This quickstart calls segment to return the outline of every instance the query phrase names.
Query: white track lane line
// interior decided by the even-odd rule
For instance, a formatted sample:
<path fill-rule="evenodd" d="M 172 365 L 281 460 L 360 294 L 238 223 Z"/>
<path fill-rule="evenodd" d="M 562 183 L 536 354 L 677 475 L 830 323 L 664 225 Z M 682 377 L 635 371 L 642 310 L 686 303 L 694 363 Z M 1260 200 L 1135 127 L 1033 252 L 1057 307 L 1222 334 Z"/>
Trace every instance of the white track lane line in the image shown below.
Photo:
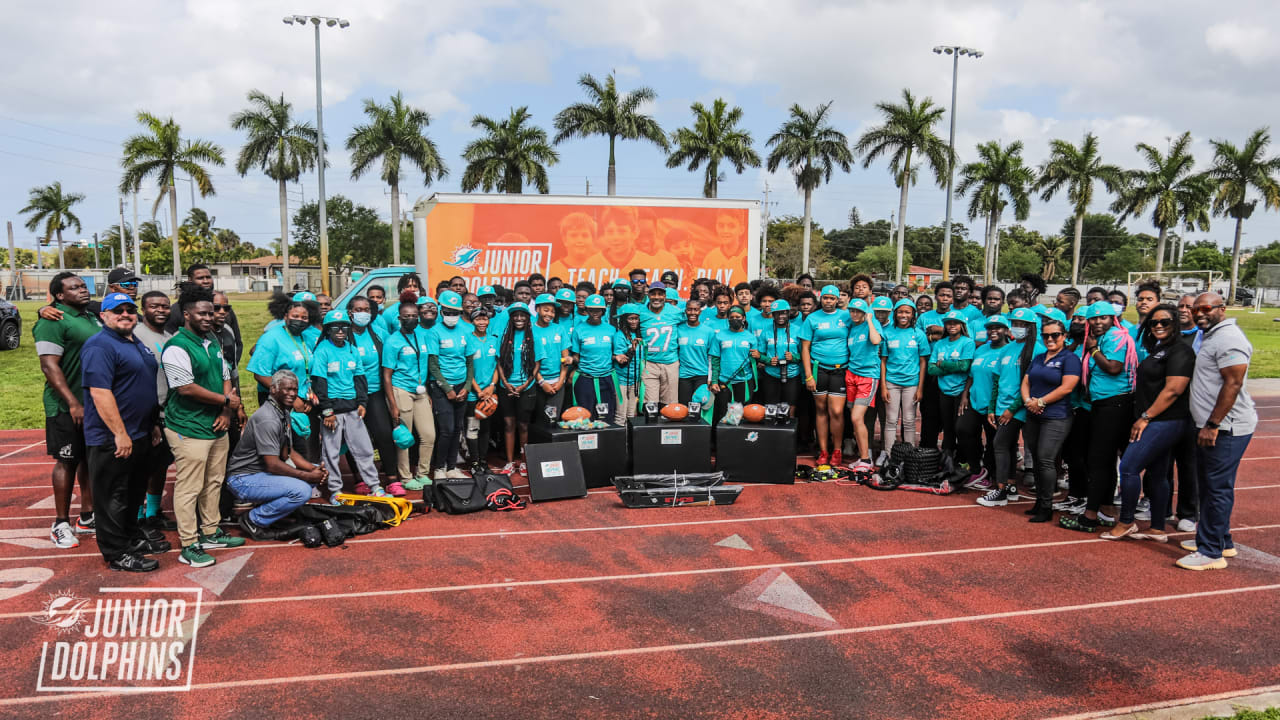
<path fill-rule="evenodd" d="M 219 600 L 202 602 L 202 607 L 269 604 L 433 594 L 532 587 L 575 585 L 679 577 L 718 575 L 766 570 L 848 565 L 903 560 L 916 560 L 940 557 L 975 555 L 984 553 L 1029 550 L 1112 542 L 1093 536 L 1081 539 L 995 546 L 811 560 L 625 574 L 590 576 L 409 588 L 402 589 Z M 42 614 L 43 610 L 0 614 L 0 620 L 31 617 Z M 1232 528 L 1232 533 L 1280 528 L 1280 524 Z M 1194 533 L 1170 533 L 1170 535 L 1190 535 Z M 85 612 L 90 615 L 97 612 L 96 608 Z"/>
<path fill-rule="evenodd" d="M 550 664 L 733 647 L 742 647 L 782 642 L 817 639 L 985 622 L 1146 605 L 1205 598 L 1280 591 L 1280 583 L 1173 595 L 1160 595 L 1074 605 L 1056 606 L 978 615 L 960 616 L 827 630 L 711 641 L 637 647 L 573 653 L 359 671 L 249 679 L 194 684 L 189 687 L 190 691 L 264 687 L 290 684 L 315 683 L 382 678 L 539 664 Z M 91 693 L 92 698 L 80 693 L 9 698 L 0 700 L 0 706 L 15 706 L 83 700 L 94 702 L 99 697 L 139 694 L 131 691 Z"/>
<path fill-rule="evenodd" d="M 1 460 L 20 453 L 28 449 L 44 444 L 44 440 L 42 440 L 30 444 L 0 456 L 0 460 Z"/>
<path fill-rule="evenodd" d="M 1217 694 L 1182 698 L 1145 704 L 1052 718 L 1051 720 L 1094 720 L 1122 716 L 1190 705 L 1222 701 L 1276 692 L 1280 692 L 1280 685 L 1273 685 Z"/>

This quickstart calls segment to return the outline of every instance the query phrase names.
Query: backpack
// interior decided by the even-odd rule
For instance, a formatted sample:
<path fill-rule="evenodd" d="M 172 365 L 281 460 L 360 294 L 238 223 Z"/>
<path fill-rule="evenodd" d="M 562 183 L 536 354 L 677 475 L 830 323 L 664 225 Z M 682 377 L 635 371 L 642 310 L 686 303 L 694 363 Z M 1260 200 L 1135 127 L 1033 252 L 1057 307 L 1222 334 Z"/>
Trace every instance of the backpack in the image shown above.
<path fill-rule="evenodd" d="M 486 509 L 487 503 L 483 485 L 475 476 L 464 478 L 450 478 L 435 480 L 432 485 L 435 508 L 448 514 L 465 514 Z"/>

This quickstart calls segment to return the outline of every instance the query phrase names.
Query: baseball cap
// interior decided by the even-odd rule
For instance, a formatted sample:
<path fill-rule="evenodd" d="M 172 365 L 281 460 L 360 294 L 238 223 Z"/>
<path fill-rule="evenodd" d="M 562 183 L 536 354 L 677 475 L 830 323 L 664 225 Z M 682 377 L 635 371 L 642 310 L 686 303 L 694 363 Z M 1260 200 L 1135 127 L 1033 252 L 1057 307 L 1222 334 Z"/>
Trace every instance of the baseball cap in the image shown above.
<path fill-rule="evenodd" d="M 130 269 L 126 267 L 120 266 L 111 270 L 107 277 L 108 284 L 120 284 L 124 282 L 134 281 L 135 282 L 139 280 L 138 276 Z"/>
<path fill-rule="evenodd" d="M 302 291 L 294 294 L 292 297 L 292 302 L 297 302 L 316 301 L 316 295 L 307 291 Z"/>
<path fill-rule="evenodd" d="M 886 296 L 877 296 L 874 300 L 871 306 L 873 310 L 877 311 L 882 310 L 893 310 L 893 302 Z"/>
<path fill-rule="evenodd" d="M 1009 328 L 1010 326 L 1006 317 L 998 314 L 986 318 L 985 327 L 989 327 L 994 325 Z"/>
<path fill-rule="evenodd" d="M 584 306 L 587 309 L 591 309 L 595 308 L 602 309 L 606 309 L 606 303 L 602 295 L 592 294 L 585 299 Z"/>
<path fill-rule="evenodd" d="M 420 306 L 428 304 L 436 305 L 438 303 L 429 296 L 423 295 L 417 299 L 416 304 Z"/>
<path fill-rule="evenodd" d="M 654 281 L 650 283 L 649 288 L 650 291 L 655 290 L 662 290 L 665 292 L 666 288 L 665 284 L 660 281 Z"/>
<path fill-rule="evenodd" d="M 1068 321 L 1065 314 L 1059 309 L 1055 307 L 1050 307 L 1044 314 L 1045 317 L 1055 320 L 1065 325 L 1066 325 Z"/>
<path fill-rule="evenodd" d="M 1086 315 L 1087 318 L 1110 316 L 1114 317 L 1118 315 L 1113 304 L 1105 301 L 1099 301 L 1089 305 Z"/>
<path fill-rule="evenodd" d="M 834 285 L 830 284 L 823 287 L 820 292 L 820 297 L 827 296 L 839 297 L 840 295 L 839 289 Z"/>
<path fill-rule="evenodd" d="M 736 313 L 740 315 L 745 315 L 745 311 L 743 307 L 735 304 L 730 306 L 728 310 L 728 314 Z"/>
<path fill-rule="evenodd" d="M 496 296 L 496 292 L 493 286 L 489 285 L 485 285 L 480 287 L 477 293 L 478 297 L 492 296 Z"/>
<path fill-rule="evenodd" d="M 964 314 L 955 310 L 951 310 L 941 317 L 944 322 L 950 321 L 954 321 L 962 323 L 967 323 L 967 320 Z"/>
<path fill-rule="evenodd" d="M 629 281 L 623 278 L 616 278 L 612 283 L 612 287 L 616 288 L 620 288 L 629 289 L 630 285 Z"/>
<path fill-rule="evenodd" d="M 848 310 L 853 311 L 859 311 L 865 313 L 870 312 L 870 307 L 862 298 L 857 298 L 850 301 L 848 305 Z"/>
<path fill-rule="evenodd" d="M 456 310 L 460 310 L 462 306 L 461 297 L 458 293 L 450 290 L 442 291 L 439 297 L 439 303 L 441 307 Z"/>
<path fill-rule="evenodd" d="M 131 305 L 136 307 L 136 302 L 126 294 L 115 292 L 107 295 L 101 302 L 101 310 L 105 312 L 113 309 L 122 305 Z"/>
<path fill-rule="evenodd" d="M 913 310 L 917 310 L 915 304 L 910 299 L 903 298 L 894 303 L 893 308 L 895 310 L 901 307 L 909 307 Z"/>
<path fill-rule="evenodd" d="M 635 303 L 627 303 L 620 307 L 616 314 L 620 317 L 627 315 L 639 315 L 641 310 L 641 306 Z"/>
<path fill-rule="evenodd" d="M 518 313 L 522 313 L 529 316 L 531 314 L 528 306 L 522 303 L 515 303 L 506 308 L 506 312 L 508 316 Z"/>
<path fill-rule="evenodd" d="M 547 304 L 556 305 L 556 300 L 552 294 L 548 293 L 542 293 L 537 296 L 534 302 L 535 306 Z"/>
<path fill-rule="evenodd" d="M 1038 316 L 1036 312 L 1030 308 L 1023 307 L 1015 309 L 1009 316 L 1009 320 L 1013 320 L 1034 323 L 1038 323 Z"/>
<path fill-rule="evenodd" d="M 674 283 L 679 283 L 679 277 L 677 273 L 669 270 L 662 273 L 661 278 L 663 283 L 669 282 Z"/>
<path fill-rule="evenodd" d="M 555 292 L 555 299 L 558 301 L 576 302 L 576 294 L 573 290 L 566 287 L 563 287 Z"/>
<path fill-rule="evenodd" d="M 789 302 L 784 299 L 779 299 L 774 301 L 771 307 L 770 314 L 781 312 L 789 312 L 791 309 Z"/>
<path fill-rule="evenodd" d="M 349 324 L 350 320 L 346 313 L 341 310 L 332 310 L 324 316 L 323 324 L 327 326 L 331 324 Z"/>

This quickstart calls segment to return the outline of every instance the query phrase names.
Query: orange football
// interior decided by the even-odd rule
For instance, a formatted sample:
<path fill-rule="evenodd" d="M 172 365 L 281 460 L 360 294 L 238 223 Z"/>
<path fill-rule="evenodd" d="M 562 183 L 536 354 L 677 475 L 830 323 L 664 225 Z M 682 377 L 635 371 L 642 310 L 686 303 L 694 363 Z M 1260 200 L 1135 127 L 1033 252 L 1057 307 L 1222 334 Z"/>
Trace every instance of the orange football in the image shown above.
<path fill-rule="evenodd" d="M 584 419 L 590 419 L 591 413 L 586 407 L 574 406 L 566 409 L 562 414 L 562 420 L 569 421 Z"/>
<path fill-rule="evenodd" d="M 666 404 L 660 411 L 662 416 L 668 420 L 677 421 L 686 419 L 689 415 L 689 410 L 686 405 L 678 403 Z"/>
<path fill-rule="evenodd" d="M 480 420 L 484 420 L 490 418 L 494 413 L 498 406 L 496 395 L 490 395 L 477 401 L 475 405 L 474 412 L 475 417 Z"/>
<path fill-rule="evenodd" d="M 765 406 L 758 404 L 750 404 L 743 407 L 743 419 L 748 422 L 756 423 L 761 422 L 765 417 L 766 413 Z"/>

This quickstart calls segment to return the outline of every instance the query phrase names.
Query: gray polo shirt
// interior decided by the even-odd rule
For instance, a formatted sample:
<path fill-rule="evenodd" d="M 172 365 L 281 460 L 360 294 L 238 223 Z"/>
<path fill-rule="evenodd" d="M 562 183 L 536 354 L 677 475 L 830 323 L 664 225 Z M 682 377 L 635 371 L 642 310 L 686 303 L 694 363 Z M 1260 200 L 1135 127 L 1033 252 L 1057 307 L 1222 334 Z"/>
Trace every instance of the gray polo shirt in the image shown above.
<path fill-rule="evenodd" d="M 257 410 L 248 420 L 242 432 L 240 441 L 229 459 L 226 476 L 231 477 L 240 475 L 266 472 L 266 466 L 262 457 L 268 455 L 287 461 L 291 453 L 290 419 L 288 413 L 282 411 L 274 401 L 268 401 Z"/>
<path fill-rule="evenodd" d="M 1249 365 L 1253 347 L 1234 319 L 1227 319 L 1204 332 L 1190 387 L 1190 408 L 1196 427 L 1203 428 L 1217 402 L 1218 395 L 1223 386 L 1223 379 L 1220 373 L 1221 369 L 1238 365 Z M 1220 423 L 1220 429 L 1235 435 L 1248 435 L 1253 433 L 1257 424 L 1257 416 L 1253 401 L 1247 391 L 1247 377 L 1233 406 Z"/>
<path fill-rule="evenodd" d="M 168 385 L 162 362 L 163 349 L 166 342 L 171 338 L 172 334 L 167 332 L 157 333 L 149 327 L 140 319 L 133 333 L 144 344 L 154 357 L 159 367 L 156 380 L 157 394 L 162 413 L 168 395 Z"/>

